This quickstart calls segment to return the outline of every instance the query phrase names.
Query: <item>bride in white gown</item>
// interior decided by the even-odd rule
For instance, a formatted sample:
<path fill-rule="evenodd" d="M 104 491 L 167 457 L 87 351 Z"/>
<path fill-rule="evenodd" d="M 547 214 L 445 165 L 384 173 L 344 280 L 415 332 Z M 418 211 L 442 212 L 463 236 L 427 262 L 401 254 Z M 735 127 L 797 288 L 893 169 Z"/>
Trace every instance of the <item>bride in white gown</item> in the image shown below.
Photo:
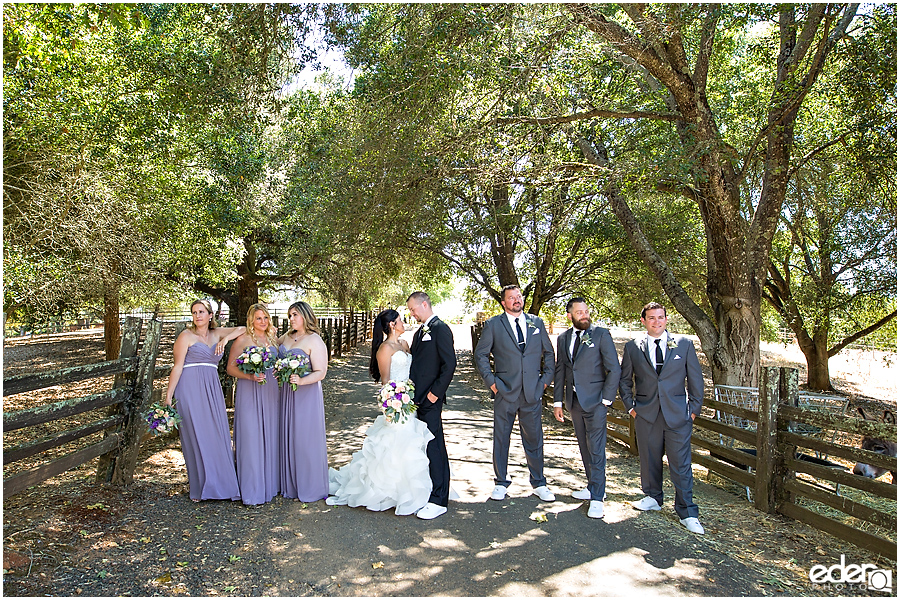
<path fill-rule="evenodd" d="M 351 462 L 339 470 L 329 469 L 329 496 L 325 502 L 330 505 L 363 506 L 370 510 L 381 511 L 394 507 L 396 515 L 410 515 L 427 505 L 432 489 L 426 446 L 434 436 L 424 423 L 411 414 L 401 423 L 390 423 L 381 414 L 367 431 L 362 448 L 353 455 Z M 376 317 L 373 335 L 372 358 L 370 364 L 370 374 L 384 385 L 389 381 L 407 381 L 412 360 L 407 343 L 399 338 L 404 331 L 404 324 L 398 312 L 389 308 Z M 373 407 L 377 401 L 373 393 Z M 381 340 L 386 332 L 387 339 Z"/>

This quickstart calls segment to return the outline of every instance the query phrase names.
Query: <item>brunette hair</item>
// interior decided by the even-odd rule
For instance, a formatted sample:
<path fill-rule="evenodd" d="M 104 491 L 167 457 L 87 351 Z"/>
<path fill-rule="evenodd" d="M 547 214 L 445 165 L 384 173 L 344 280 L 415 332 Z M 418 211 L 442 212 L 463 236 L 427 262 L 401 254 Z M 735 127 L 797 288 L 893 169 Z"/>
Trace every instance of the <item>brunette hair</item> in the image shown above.
<path fill-rule="evenodd" d="M 501 301 L 505 301 L 506 299 L 506 292 L 512 290 L 517 290 L 521 291 L 519 286 L 518 285 L 510 284 L 512 285 L 507 285 L 502 288 L 501 291 Z"/>
<path fill-rule="evenodd" d="M 385 333 L 390 331 L 390 324 L 400 316 L 398 311 L 391 309 L 386 309 L 375 317 L 373 329 L 373 337 L 369 369 L 370 375 L 377 381 L 381 381 L 381 375 L 376 358 L 376 354 L 383 342 L 385 337 Z"/>
<path fill-rule="evenodd" d="M 272 323 L 270 314 L 265 304 L 259 303 L 255 303 L 248 308 L 247 316 L 246 333 L 253 339 L 255 335 L 253 325 L 253 321 L 256 311 L 262 311 L 269 319 L 269 324 L 265 333 L 268 341 L 272 346 L 277 345 L 277 331 Z"/>
<path fill-rule="evenodd" d="M 304 322 L 305 333 L 315 333 L 321 336 L 321 329 L 318 320 L 315 316 L 311 306 L 307 303 L 303 301 L 298 301 L 288 306 L 288 315 L 291 309 L 296 308 L 302 317 Z"/>
<path fill-rule="evenodd" d="M 665 307 L 661 304 L 655 301 L 647 304 L 642 308 L 641 317 L 643 320 L 646 316 L 647 311 L 652 310 L 658 309 L 662 309 L 664 313 L 664 316 L 667 316 Z"/>
<path fill-rule="evenodd" d="M 566 312 L 570 312 L 572 306 L 576 303 L 585 303 L 586 305 L 586 300 L 582 297 L 575 296 L 571 298 L 566 305 Z"/>
<path fill-rule="evenodd" d="M 192 314 L 193 307 L 197 305 L 201 305 L 214 317 L 210 319 L 209 325 L 209 329 L 215 329 L 218 325 L 213 313 L 211 305 L 208 300 L 198 299 L 193 302 L 190 306 L 190 311 Z M 192 321 L 185 326 L 192 331 L 196 332 L 196 326 Z"/>

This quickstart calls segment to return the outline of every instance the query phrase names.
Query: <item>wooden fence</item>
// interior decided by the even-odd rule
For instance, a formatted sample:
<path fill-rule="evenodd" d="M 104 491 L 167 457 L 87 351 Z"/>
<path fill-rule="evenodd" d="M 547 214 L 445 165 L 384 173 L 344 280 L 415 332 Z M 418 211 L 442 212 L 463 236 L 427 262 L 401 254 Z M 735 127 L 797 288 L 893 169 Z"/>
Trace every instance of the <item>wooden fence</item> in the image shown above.
<path fill-rule="evenodd" d="M 25 430 L 24 442 L 8 449 L 4 443 L 3 466 L 38 455 L 102 432 L 103 438 L 36 467 L 3 479 L 3 496 L 9 496 L 99 457 L 96 480 L 124 486 L 132 481 L 142 442 L 150 436 L 144 417 L 151 403 L 163 400 L 163 389 L 154 389 L 154 382 L 168 377 L 173 365 L 157 365 L 162 327 L 160 320 L 149 320 L 143 345 L 138 353 L 143 321 L 138 317 L 126 317 L 119 359 L 40 373 L 19 375 L 4 379 L 3 397 L 106 376 L 115 376 L 112 388 L 108 391 L 3 414 L 5 443 L 11 431 Z M 372 326 L 375 312 L 347 312 L 344 316 L 319 318 L 322 335 L 330 356 L 341 356 L 342 352 L 365 341 Z M 105 414 L 88 423 L 42 436 L 38 429 L 98 409 L 107 409 Z M 225 360 L 219 364 L 227 398 L 233 395 L 233 380 L 224 374 Z M 280 335 L 288 328 L 285 320 L 278 327 Z M 175 336 L 183 330 L 185 323 L 177 323 Z"/>
<path fill-rule="evenodd" d="M 704 413 L 696 418 L 692 438 L 692 461 L 753 491 L 755 507 L 763 512 L 780 514 L 887 557 L 894 558 L 897 553 L 897 529 L 896 506 L 882 511 L 869 504 L 840 495 L 839 487 L 852 488 L 875 497 L 897 500 L 897 486 L 804 460 L 797 454 L 806 452 L 868 464 L 896 472 L 898 459 L 841 443 L 840 440 L 864 436 L 889 440 L 897 439 L 897 426 L 832 415 L 799 407 L 798 370 L 790 368 L 765 367 L 761 369 L 758 410 L 753 410 L 708 398 L 704 398 Z M 608 436 L 622 442 L 632 454 L 638 455 L 633 420 L 618 397 L 608 413 Z M 894 533 L 889 537 L 866 531 L 803 505 L 811 501 L 839 513 Z M 709 417 L 717 411 L 756 423 L 755 430 L 732 426 Z M 808 431 L 832 431 L 835 435 L 831 441 L 797 432 L 804 429 Z M 546 388 L 542 401 L 547 408 L 553 406 L 553 385 Z M 472 342 L 475 349 L 483 324 L 472 326 Z M 723 437 L 739 441 L 744 450 L 722 443 Z M 820 484 L 830 481 L 835 487 Z"/>
<path fill-rule="evenodd" d="M 9 432 L 24 429 L 36 430 L 41 425 L 59 421 L 97 409 L 108 408 L 107 415 L 93 422 L 24 442 L 3 452 L 4 465 L 25 459 L 100 432 L 104 433 L 103 439 L 29 470 L 4 479 L 3 488 L 4 496 L 15 494 L 30 486 L 67 471 L 100 456 L 97 479 L 119 485 L 130 483 L 136 466 L 141 436 L 146 431 L 142 411 L 150 402 L 162 323 L 150 321 L 142 350 L 138 355 L 142 321 L 138 318 L 128 318 L 125 323 L 120 358 L 116 360 L 62 369 L 36 374 L 24 374 L 4 379 L 3 394 L 7 396 L 109 375 L 115 375 L 112 390 L 4 414 L 4 440 Z"/>

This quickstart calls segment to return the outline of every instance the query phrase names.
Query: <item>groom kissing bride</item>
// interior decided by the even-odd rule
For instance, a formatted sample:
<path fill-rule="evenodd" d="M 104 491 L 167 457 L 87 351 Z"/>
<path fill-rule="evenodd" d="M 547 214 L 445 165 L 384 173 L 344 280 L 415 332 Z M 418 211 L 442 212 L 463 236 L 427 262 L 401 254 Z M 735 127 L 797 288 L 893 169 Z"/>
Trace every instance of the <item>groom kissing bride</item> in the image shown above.
<path fill-rule="evenodd" d="M 429 463 L 429 471 L 432 483 L 432 491 L 427 504 L 415 514 L 421 519 L 433 519 L 447 512 L 450 489 L 450 466 L 442 426 L 442 406 L 446 401 L 446 394 L 456 367 L 456 359 L 452 332 L 449 327 L 433 314 L 431 300 L 425 292 L 417 291 L 408 296 L 407 306 L 412 316 L 422 325 L 414 336 L 411 348 L 412 360 L 410 376 L 415 388 L 414 401 L 417 407 L 416 417 L 424 423 L 435 438 L 428 442 L 426 452 Z"/>

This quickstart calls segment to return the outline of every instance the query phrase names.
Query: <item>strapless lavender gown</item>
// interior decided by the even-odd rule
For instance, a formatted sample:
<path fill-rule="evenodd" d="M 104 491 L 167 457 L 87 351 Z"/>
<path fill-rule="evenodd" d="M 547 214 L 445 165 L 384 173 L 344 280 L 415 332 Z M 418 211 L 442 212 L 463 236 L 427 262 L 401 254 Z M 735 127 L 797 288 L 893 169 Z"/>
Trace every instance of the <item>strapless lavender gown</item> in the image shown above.
<path fill-rule="evenodd" d="M 278 385 L 271 368 L 266 371 L 266 382 L 263 386 L 253 380 L 237 379 L 235 391 L 234 438 L 237 463 L 237 475 L 240 488 L 240 497 L 244 504 L 255 505 L 269 502 L 279 493 L 281 468 L 281 403 Z M 270 351 L 278 351 L 273 346 Z"/>
<path fill-rule="evenodd" d="M 182 419 L 178 429 L 189 480 L 190 498 L 194 500 L 221 499 L 238 500 L 240 495 L 223 393 L 217 369 L 222 354 L 215 354 L 214 349 L 198 341 L 187 349 L 184 367 L 174 392 L 177 410 Z"/>
<path fill-rule="evenodd" d="M 313 502 L 326 498 L 329 490 L 326 435 L 322 385 L 320 381 L 313 384 L 297 386 L 297 390 L 293 391 L 289 382 L 281 388 L 282 410 L 281 431 L 282 441 L 281 492 L 284 497 L 307 502 Z M 287 349 L 282 345 L 278 351 L 281 358 L 293 355 L 307 355 L 302 349 Z"/>

